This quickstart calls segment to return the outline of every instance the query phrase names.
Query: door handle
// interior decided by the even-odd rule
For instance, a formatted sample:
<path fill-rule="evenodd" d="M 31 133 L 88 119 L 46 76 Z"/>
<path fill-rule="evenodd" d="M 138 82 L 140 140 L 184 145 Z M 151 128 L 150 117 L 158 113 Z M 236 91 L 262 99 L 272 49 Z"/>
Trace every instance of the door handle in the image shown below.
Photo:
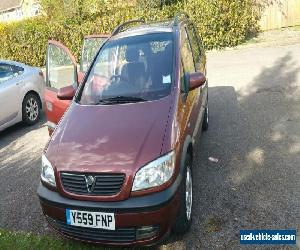
<path fill-rule="evenodd" d="M 20 81 L 16 83 L 17 86 L 23 83 L 21 82 L 23 81 Z"/>

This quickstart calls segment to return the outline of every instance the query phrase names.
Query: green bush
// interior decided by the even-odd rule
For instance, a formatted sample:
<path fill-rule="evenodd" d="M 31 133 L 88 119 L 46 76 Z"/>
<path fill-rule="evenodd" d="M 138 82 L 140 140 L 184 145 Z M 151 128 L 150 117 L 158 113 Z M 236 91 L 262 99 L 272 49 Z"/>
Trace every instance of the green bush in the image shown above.
<path fill-rule="evenodd" d="M 252 0 L 211 0 L 209 1 L 189 0 L 185 10 L 188 12 L 196 24 L 202 38 L 204 44 L 207 49 L 219 48 L 235 46 L 241 43 L 258 31 L 258 14 L 256 11 L 256 3 Z"/>
<path fill-rule="evenodd" d="M 74 53 L 75 57 L 79 58 L 83 35 L 103 33 L 110 33 L 118 24 L 127 20 L 143 17 L 147 20 L 160 20 L 173 17 L 175 13 L 183 10 L 187 12 L 196 25 L 203 40 L 203 44 L 206 49 L 221 48 L 238 45 L 258 30 L 258 14 L 254 11 L 256 8 L 254 0 L 192 0 L 178 1 L 171 1 L 162 8 L 158 7 L 145 7 L 141 2 L 136 5 L 121 4 L 113 2 L 107 1 L 99 6 L 89 16 L 87 11 L 80 9 L 64 16 L 63 13 L 69 11 L 63 8 L 59 16 L 43 16 L 7 24 L 0 24 L 0 58 L 14 60 L 37 66 L 44 66 L 48 39 L 58 40 L 65 44 Z M 62 0 L 49 1 L 49 3 Z M 96 1 L 94 0 L 84 0 L 87 1 Z M 51 6 L 47 8 L 51 10 Z"/>

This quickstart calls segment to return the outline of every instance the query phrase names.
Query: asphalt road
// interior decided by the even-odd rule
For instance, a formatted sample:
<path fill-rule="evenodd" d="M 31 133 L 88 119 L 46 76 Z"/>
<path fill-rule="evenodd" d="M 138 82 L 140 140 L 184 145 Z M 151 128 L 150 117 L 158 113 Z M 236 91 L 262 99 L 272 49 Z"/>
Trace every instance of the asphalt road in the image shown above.
<path fill-rule="evenodd" d="M 210 125 L 209 130 L 203 134 L 195 149 L 196 155 L 194 163 L 194 214 L 192 227 L 189 233 L 182 237 L 173 237 L 160 249 L 239 249 L 239 229 L 294 229 L 300 230 L 300 59 L 300 44 L 267 48 L 250 48 L 209 53 L 208 58 Z M 41 152 L 48 138 L 44 120 L 34 127 L 24 127 L 19 124 L 0 133 L 0 228 L 46 234 L 53 234 L 43 218 L 36 194 L 36 190 L 39 180 Z M 209 157 L 218 158 L 218 163 L 209 161 Z"/>

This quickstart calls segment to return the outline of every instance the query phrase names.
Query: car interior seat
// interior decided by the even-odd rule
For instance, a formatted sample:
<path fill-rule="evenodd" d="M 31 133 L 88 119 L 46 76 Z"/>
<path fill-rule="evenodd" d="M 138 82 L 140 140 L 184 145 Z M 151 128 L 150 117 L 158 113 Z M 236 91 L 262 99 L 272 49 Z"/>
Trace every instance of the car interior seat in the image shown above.
<path fill-rule="evenodd" d="M 127 62 L 122 68 L 121 71 L 121 79 L 126 81 L 130 84 L 136 85 L 135 84 L 143 77 L 145 77 L 145 66 L 143 62 L 139 61 L 139 50 L 133 47 L 128 47 L 125 53 L 125 58 Z"/>

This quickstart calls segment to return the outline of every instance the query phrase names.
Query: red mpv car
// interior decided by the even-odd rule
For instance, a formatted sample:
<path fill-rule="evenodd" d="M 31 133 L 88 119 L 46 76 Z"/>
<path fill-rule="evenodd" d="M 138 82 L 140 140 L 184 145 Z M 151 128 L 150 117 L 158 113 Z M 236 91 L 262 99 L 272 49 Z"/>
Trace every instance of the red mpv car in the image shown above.
<path fill-rule="evenodd" d="M 208 129 L 208 105 L 207 101 L 208 87 L 205 76 L 206 68 L 206 59 L 200 40 L 194 26 L 186 16 L 178 15 L 173 20 L 156 23 L 142 24 L 126 29 L 128 22 L 118 27 L 100 48 L 75 94 L 73 86 L 59 89 L 57 95 L 58 100 L 73 100 L 54 131 L 42 157 L 42 171 L 38 194 L 43 211 L 50 225 L 59 232 L 71 238 L 89 242 L 114 245 L 152 245 L 162 242 L 171 232 L 184 233 L 189 229 L 192 220 L 193 188 L 193 168 L 194 144 L 199 137 L 201 130 Z M 58 64 L 51 64 L 50 74 L 59 70 L 66 71 L 60 76 L 77 79 L 75 66 L 71 69 L 63 65 L 72 61 L 57 52 L 56 57 Z"/>

